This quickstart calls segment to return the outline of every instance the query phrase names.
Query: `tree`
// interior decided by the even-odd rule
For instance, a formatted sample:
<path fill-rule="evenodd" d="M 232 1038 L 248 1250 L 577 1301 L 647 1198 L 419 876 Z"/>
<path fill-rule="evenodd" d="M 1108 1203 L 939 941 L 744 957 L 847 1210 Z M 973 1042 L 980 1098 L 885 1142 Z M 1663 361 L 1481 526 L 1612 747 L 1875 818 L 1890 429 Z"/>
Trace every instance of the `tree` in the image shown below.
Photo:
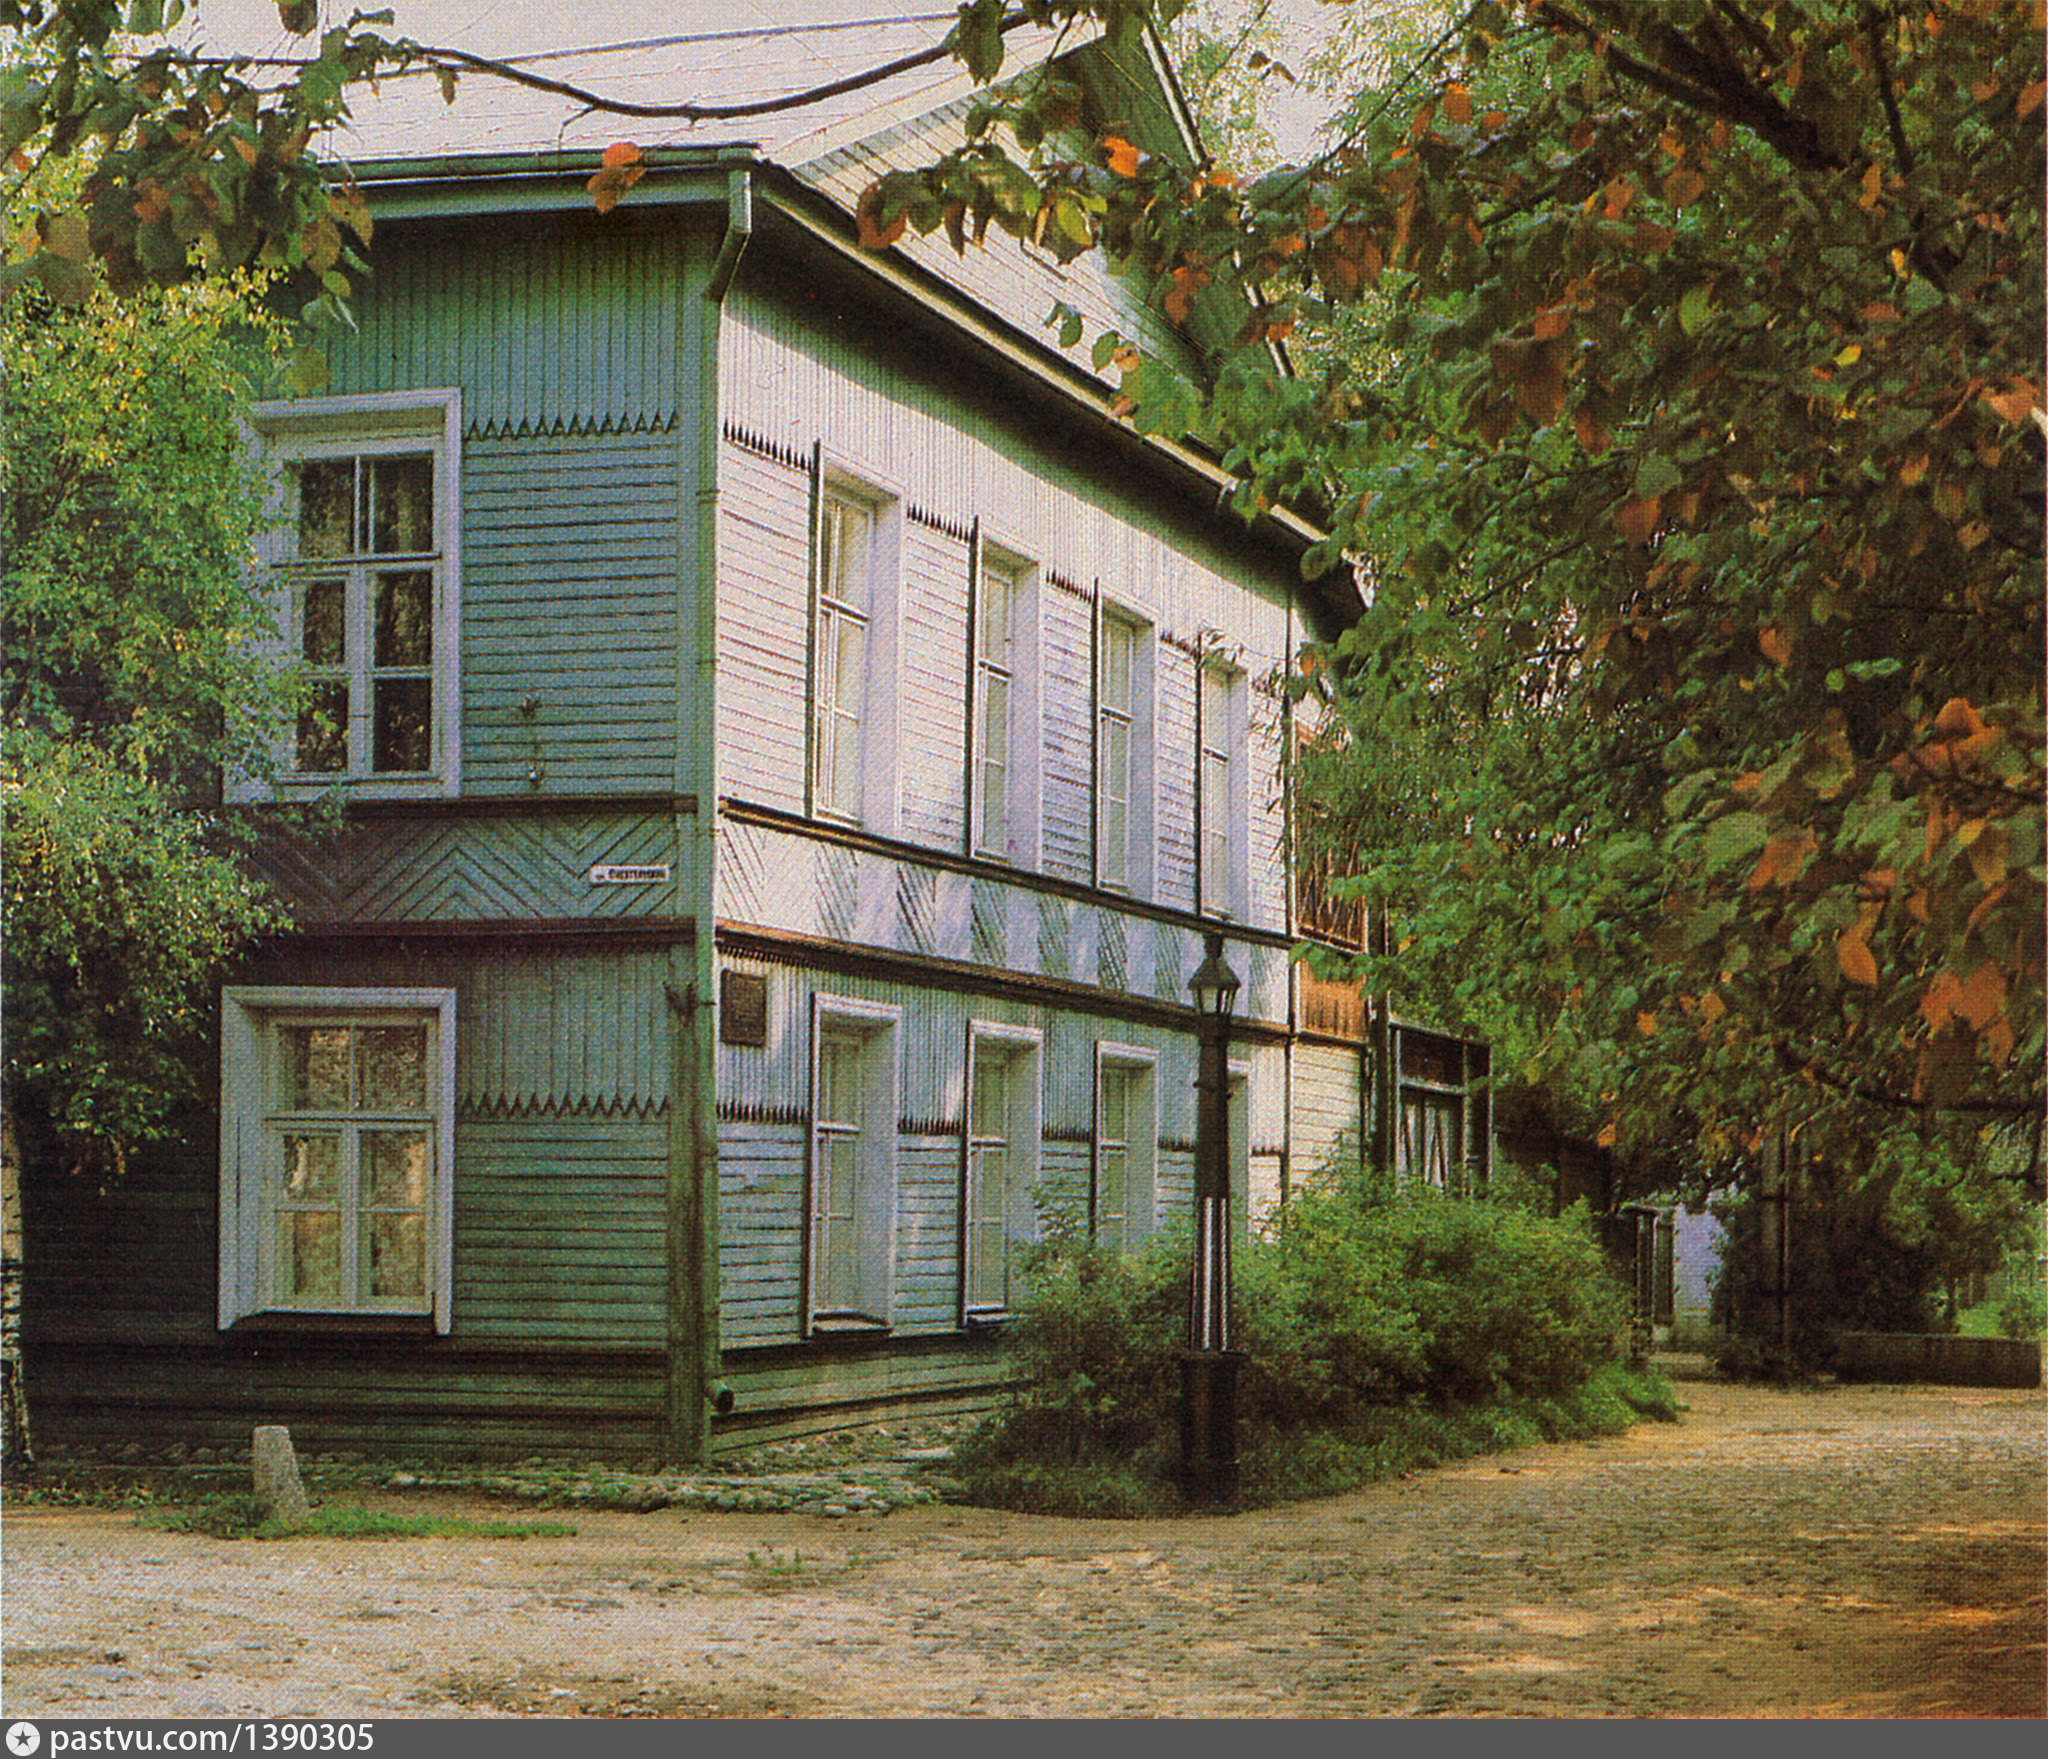
<path fill-rule="evenodd" d="M 983 110 L 969 144 L 926 172 L 882 178 L 868 202 L 873 235 L 991 218 L 1077 251 L 1099 243 L 1139 266 L 1169 312 L 1232 270 L 1266 295 L 1205 401 L 1121 338 L 1104 339 L 1138 426 L 1196 430 L 1244 474 L 1243 506 L 1305 495 L 1324 507 L 1333 536 L 1310 563 L 1363 559 L 1372 608 L 1295 686 L 1330 699 L 1357 734 L 1319 781 L 1397 807 L 1407 841 L 1379 840 L 1354 886 L 1400 904 L 1406 946 L 1376 982 L 1500 997 L 1525 1025 L 1524 1069 L 1580 1081 L 1604 1140 L 1685 1141 L 1724 1164 L 1778 1129 L 1817 1149 L 1864 1133 L 1871 1115 L 1954 1132 L 2039 1113 L 2042 1063 L 2041 12 L 2017 0 L 1741 5 L 1734 0 L 1539 0 L 1470 6 L 1420 75 L 1350 109 L 1347 136 L 1319 159 L 1250 179 L 1147 160 L 1114 134 L 1082 153 L 1034 143 L 1030 190 L 1013 189 L 999 124 L 1035 115 L 1025 98 Z M 1373 301 L 1376 348 L 1318 347 Z M 1290 382 L 1261 346 L 1283 337 L 1315 370 Z M 1502 55 L 1519 58 L 1504 91 L 1485 84 Z"/>
<path fill-rule="evenodd" d="M 235 422 L 252 386 L 267 379 L 282 348 L 277 326 L 256 314 L 249 287 L 233 280 L 118 300 L 99 292 L 75 309 L 23 295 L 0 307 L 0 386 L 4 386 L 6 542 L 0 599 L 6 717 L 0 727 L 0 904 L 4 909 L 6 1163 L 45 1177 L 117 1178 L 134 1146 L 164 1134 L 191 1085 L 212 979 L 228 955 L 284 919 L 240 861 L 235 822 L 210 809 L 223 767 L 259 772 L 291 702 L 292 678 L 278 667 L 270 609 L 249 565 L 266 494 Z M 12 1433 L 19 1389 L 18 1341 L 9 1328 L 9 1457 L 27 1454 L 28 1435 Z"/>

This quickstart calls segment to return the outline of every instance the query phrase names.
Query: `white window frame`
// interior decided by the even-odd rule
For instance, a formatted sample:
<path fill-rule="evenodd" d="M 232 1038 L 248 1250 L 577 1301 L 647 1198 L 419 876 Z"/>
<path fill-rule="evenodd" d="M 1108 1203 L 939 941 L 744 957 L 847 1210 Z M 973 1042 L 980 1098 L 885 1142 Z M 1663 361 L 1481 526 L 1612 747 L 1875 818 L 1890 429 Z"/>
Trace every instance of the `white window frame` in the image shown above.
<path fill-rule="evenodd" d="M 1158 1053 L 1144 1047 L 1101 1041 L 1096 1048 L 1095 1124 L 1089 1211 L 1091 1236 L 1101 1243 L 1120 1248 L 1133 1247 L 1157 1230 Z M 1121 1225 L 1114 1238 L 1106 1238 L 1101 1207 L 1105 1150 L 1120 1145 L 1124 1155 L 1124 1197 Z M 1104 1084 L 1112 1076 L 1126 1082 L 1124 1136 L 1118 1145 L 1105 1133 Z"/>
<path fill-rule="evenodd" d="M 902 1010 L 897 1006 L 819 992 L 813 996 L 806 1162 L 804 1276 L 802 1328 L 806 1336 L 887 1329 L 893 1322 Z M 821 1144 L 829 1126 L 843 1120 L 823 1120 L 820 1072 L 826 1041 L 852 1041 L 859 1057 L 858 1161 L 852 1221 L 856 1232 L 855 1287 L 850 1291 L 825 1289 L 820 1236 L 828 1188 Z"/>
<path fill-rule="evenodd" d="M 897 826 L 897 698 L 899 499 L 884 488 L 828 466 L 821 479 L 812 560 L 813 579 L 807 712 L 806 792 L 812 816 L 893 836 Z M 859 511 L 867 525 L 865 604 L 834 588 L 830 534 L 835 506 Z M 861 631 L 862 676 L 850 691 L 839 674 L 838 633 L 856 623 Z M 853 799 L 840 791 L 839 742 L 851 737 L 860 748 L 851 768 Z"/>
<path fill-rule="evenodd" d="M 1096 884 L 1144 900 L 1152 899 L 1155 884 L 1154 757 L 1157 641 L 1154 626 L 1137 611 L 1105 599 L 1098 612 L 1096 704 Z M 1125 737 L 1124 775 L 1125 813 L 1123 848 L 1115 848 L 1107 805 L 1112 789 L 1111 727 L 1121 727 Z M 1124 632 L 1130 640 L 1130 664 L 1124 701 L 1114 701 L 1108 687 L 1109 632 L 1113 627 Z"/>
<path fill-rule="evenodd" d="M 223 990 L 221 1080 L 219 1324 L 224 1328 L 259 1313 L 431 1317 L 436 1332 L 447 1333 L 452 1327 L 456 991 L 449 989 L 399 989 L 235 986 Z M 426 1021 L 433 1035 L 429 1091 L 435 1158 L 434 1211 L 428 1232 L 428 1288 L 421 1304 L 346 1302 L 321 1307 L 282 1298 L 276 1288 L 275 1196 L 271 1188 L 280 1076 L 277 1028 L 311 1019 L 358 1026 Z"/>
<path fill-rule="evenodd" d="M 266 465 L 277 472 L 272 522 L 260 552 L 271 573 L 281 657 L 287 664 L 305 664 L 294 624 L 293 583 L 320 575 L 346 577 L 345 670 L 350 684 L 349 765 L 337 773 L 296 770 L 296 733 L 288 731 L 279 742 L 273 778 L 240 777 L 230 782 L 230 797 L 245 801 L 298 796 L 339 786 L 356 798 L 387 799 L 459 795 L 461 788 L 461 624 L 462 596 L 461 511 L 462 394 L 458 387 L 259 402 L 250 409 L 249 423 Z M 330 569 L 296 565 L 296 495 L 288 466 L 300 460 L 388 456 L 422 451 L 434 457 L 434 515 L 438 548 L 430 556 L 397 558 L 433 574 L 432 760 L 423 772 L 378 772 L 371 768 L 373 614 L 369 578 L 378 568 L 373 557 L 340 558 Z"/>
<path fill-rule="evenodd" d="M 971 674 L 968 804 L 971 854 L 1025 868 L 1036 868 L 1040 854 L 1042 742 L 1040 736 L 1040 573 L 1036 566 L 1015 552 L 985 541 L 981 542 L 973 623 L 969 631 Z M 996 653 L 989 644 L 986 611 L 991 577 L 1005 584 L 1011 615 L 1005 651 Z M 1008 705 L 1000 729 L 992 726 L 989 705 L 991 690 L 1000 681 Z M 1001 821 L 991 825 L 990 791 L 999 768 Z"/>
<path fill-rule="evenodd" d="M 1201 914 L 1242 922 L 1247 914 L 1248 770 L 1247 673 L 1212 659 L 1201 666 L 1197 674 L 1200 724 L 1197 787 L 1199 794 L 1200 846 L 1197 853 Z"/>
<path fill-rule="evenodd" d="M 963 1114 L 964 1128 L 961 1197 L 961 1315 L 963 1323 L 999 1317 L 1009 1311 L 1016 1246 L 1035 1240 L 1040 1230 L 1035 1198 L 1040 1179 L 1042 1114 L 1041 1069 L 1042 1035 L 1035 1029 L 975 1020 L 970 1025 Z M 978 1077 L 983 1056 L 1001 1059 L 1006 1104 L 1002 1136 L 986 1129 L 977 1112 Z M 1006 1157 L 1006 1187 L 999 1205 L 983 1204 L 977 1152 L 999 1140 Z M 1001 1242 L 1003 1261 L 996 1300 L 987 1299 L 976 1277 L 992 1240 Z"/>

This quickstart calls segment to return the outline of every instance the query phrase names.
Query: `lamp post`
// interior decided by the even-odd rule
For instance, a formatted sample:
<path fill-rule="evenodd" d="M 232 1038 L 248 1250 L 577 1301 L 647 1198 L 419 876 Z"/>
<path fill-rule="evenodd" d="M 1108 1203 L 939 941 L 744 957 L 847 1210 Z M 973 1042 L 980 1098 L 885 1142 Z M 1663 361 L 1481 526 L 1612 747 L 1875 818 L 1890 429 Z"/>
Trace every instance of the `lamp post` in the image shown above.
<path fill-rule="evenodd" d="M 1224 936 L 1212 932 L 1207 938 L 1205 958 L 1188 983 L 1198 1015 L 1199 1049 L 1193 1243 L 1187 1347 L 1183 1353 L 1182 1454 L 1183 1488 L 1191 1502 L 1229 1506 L 1238 1500 L 1236 1380 L 1243 1353 L 1231 1348 L 1231 1229 L 1228 1135 L 1227 1057 L 1231 1015 L 1242 984 L 1224 959 Z"/>

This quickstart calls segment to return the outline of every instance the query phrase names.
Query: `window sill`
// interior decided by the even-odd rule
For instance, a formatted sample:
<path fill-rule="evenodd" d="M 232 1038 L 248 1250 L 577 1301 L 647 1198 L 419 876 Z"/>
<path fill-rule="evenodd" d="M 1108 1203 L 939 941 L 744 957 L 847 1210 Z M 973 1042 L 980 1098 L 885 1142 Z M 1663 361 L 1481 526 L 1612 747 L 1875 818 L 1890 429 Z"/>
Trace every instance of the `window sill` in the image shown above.
<path fill-rule="evenodd" d="M 969 1310 L 964 1317 L 964 1328 L 971 1333 L 1000 1331 L 1007 1323 L 1011 1316 L 1006 1308 Z"/>
<path fill-rule="evenodd" d="M 892 1334 L 894 1328 L 890 1323 L 858 1314 L 815 1315 L 810 1323 L 809 1336 L 814 1340 L 885 1338 Z"/>
<path fill-rule="evenodd" d="M 289 1335 L 436 1336 L 436 1323 L 432 1313 L 271 1310 L 243 1316 L 225 1329 L 232 1336 Z"/>

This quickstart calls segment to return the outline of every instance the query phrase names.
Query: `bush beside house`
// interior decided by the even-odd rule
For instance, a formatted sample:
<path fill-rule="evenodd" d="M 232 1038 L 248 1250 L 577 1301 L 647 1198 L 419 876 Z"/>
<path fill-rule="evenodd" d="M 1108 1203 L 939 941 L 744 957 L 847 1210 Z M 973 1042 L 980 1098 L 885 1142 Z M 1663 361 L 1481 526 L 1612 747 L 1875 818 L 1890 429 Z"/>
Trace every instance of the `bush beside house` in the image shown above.
<path fill-rule="evenodd" d="M 1377 1201 L 1350 1178 L 1299 1193 L 1241 1253 L 1236 1278 L 1236 1346 L 1245 1352 L 1239 1394 L 1244 1500 L 1259 1503 L 1333 1491 L 1453 1457 L 1564 1436 L 1618 1430 L 1645 1414 L 1676 1414 L 1662 1382 L 1621 1367 L 1629 1310 L 1580 1211 L 1555 1220 L 1492 1203 L 1433 1195 Z M 960 1473 L 975 1501 L 1072 1514 L 1139 1514 L 1174 1507 L 1180 1363 L 1186 1328 L 1189 1247 L 1183 1234 L 1167 1234 L 1135 1257 L 1106 1250 L 1082 1237 L 1056 1237 L 1034 1251 L 1029 1293 L 1012 1328 L 1021 1391 L 961 1449 Z"/>

